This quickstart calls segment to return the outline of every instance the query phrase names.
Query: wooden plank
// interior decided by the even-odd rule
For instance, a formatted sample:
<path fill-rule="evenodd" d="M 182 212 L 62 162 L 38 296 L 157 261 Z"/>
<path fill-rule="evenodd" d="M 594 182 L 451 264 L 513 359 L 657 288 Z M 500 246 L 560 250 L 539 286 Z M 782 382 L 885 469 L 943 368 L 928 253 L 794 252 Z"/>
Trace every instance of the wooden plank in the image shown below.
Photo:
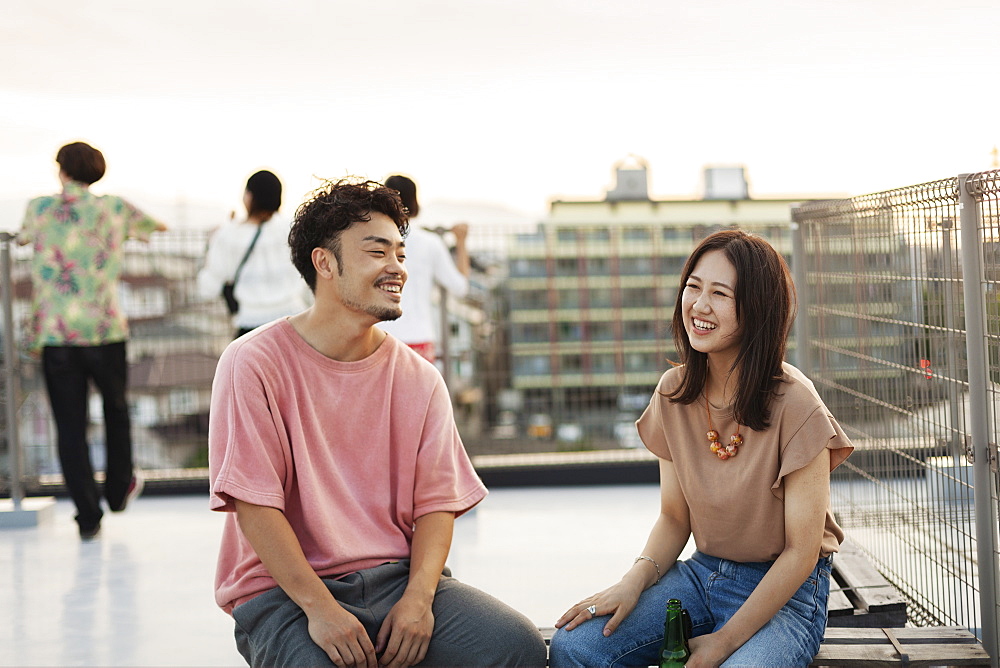
<path fill-rule="evenodd" d="M 851 540 L 847 539 L 840 547 L 840 551 L 833 558 L 834 567 L 851 595 L 858 601 L 859 607 L 869 612 L 893 612 L 900 611 L 904 613 L 901 625 L 906 622 L 906 602 L 896 589 L 878 572 L 868 559 Z"/>
<path fill-rule="evenodd" d="M 810 666 L 872 667 L 881 666 L 903 666 L 900 657 L 891 644 L 887 643 L 883 645 L 858 645 L 834 646 L 823 644 Z M 989 657 L 981 646 L 944 643 L 938 644 L 904 646 L 909 660 L 906 665 L 913 666 L 990 666 Z"/>
<path fill-rule="evenodd" d="M 831 585 L 828 602 L 828 619 L 854 615 L 854 605 L 839 586 L 834 581 Z"/>
<path fill-rule="evenodd" d="M 961 627 L 922 627 L 890 629 L 908 658 L 908 666 L 932 666 L 937 665 L 960 666 L 968 665 L 981 666 L 990 666 L 988 655 L 971 632 Z M 811 666 L 843 666 L 847 667 L 880 666 L 898 666 L 903 665 L 896 649 L 881 629 L 865 628 L 828 628 L 819 652 L 812 662 Z"/>
<path fill-rule="evenodd" d="M 935 626 L 933 627 L 919 627 L 893 628 L 892 632 L 898 640 L 912 643 L 927 642 L 977 642 L 975 635 L 964 627 L 948 626 Z M 878 628 L 827 628 L 824 642 L 837 643 L 888 641 L 883 631 Z"/>

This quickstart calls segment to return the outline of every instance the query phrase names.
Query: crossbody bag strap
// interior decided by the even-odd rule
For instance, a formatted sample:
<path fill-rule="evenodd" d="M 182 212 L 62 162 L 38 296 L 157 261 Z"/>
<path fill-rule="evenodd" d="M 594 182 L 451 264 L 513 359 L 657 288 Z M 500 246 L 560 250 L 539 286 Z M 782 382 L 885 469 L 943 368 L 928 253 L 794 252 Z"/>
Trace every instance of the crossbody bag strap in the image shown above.
<path fill-rule="evenodd" d="M 243 268 L 255 246 L 261 233 L 264 223 L 259 223 L 257 229 L 253 237 L 236 270 L 232 283 L 235 285 Z"/>

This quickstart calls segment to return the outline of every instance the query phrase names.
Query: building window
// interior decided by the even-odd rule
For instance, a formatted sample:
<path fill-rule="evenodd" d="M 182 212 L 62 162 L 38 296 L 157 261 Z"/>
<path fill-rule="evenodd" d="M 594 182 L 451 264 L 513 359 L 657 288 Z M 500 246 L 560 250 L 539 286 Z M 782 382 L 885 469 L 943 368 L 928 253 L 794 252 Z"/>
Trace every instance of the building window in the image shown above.
<path fill-rule="evenodd" d="M 580 275 L 579 259 L 575 258 L 558 258 L 556 261 L 555 275 L 565 277 L 574 277 Z"/>
<path fill-rule="evenodd" d="M 589 340 L 593 342 L 604 341 L 610 341 L 614 339 L 614 325 L 610 322 L 588 322 L 587 329 Z"/>
<path fill-rule="evenodd" d="M 627 243 L 648 244 L 652 242 L 652 230 L 647 227 L 625 227 L 622 232 L 622 240 Z"/>
<path fill-rule="evenodd" d="M 578 354 L 563 355 L 560 360 L 560 371 L 567 373 L 580 373 L 583 369 L 582 356 Z"/>
<path fill-rule="evenodd" d="M 668 256 L 658 258 L 656 273 L 669 276 L 678 276 L 682 273 L 684 264 L 686 260 L 686 257 Z"/>
<path fill-rule="evenodd" d="M 518 323 L 513 326 L 512 331 L 512 339 L 518 343 L 540 343 L 549 341 L 549 327 L 547 323 Z"/>
<path fill-rule="evenodd" d="M 199 409 L 198 402 L 198 393 L 190 389 L 176 389 L 171 391 L 168 397 L 169 410 L 175 415 L 192 415 L 197 413 Z"/>
<path fill-rule="evenodd" d="M 556 234 L 558 243 L 575 243 L 577 240 L 577 230 L 574 228 L 558 228 Z"/>
<path fill-rule="evenodd" d="M 590 257 L 586 259 L 587 275 L 594 276 L 610 276 L 610 259 L 607 257 Z"/>
<path fill-rule="evenodd" d="M 628 372 L 633 372 L 652 371 L 657 370 L 659 366 L 656 353 L 626 353 L 625 358 L 625 370 Z"/>
<path fill-rule="evenodd" d="M 582 326 L 580 323 L 572 322 L 560 322 L 558 325 L 558 337 L 560 342 L 577 342 L 582 340 Z"/>
<path fill-rule="evenodd" d="M 584 241 L 591 242 L 606 243 L 610 242 L 610 229 L 605 227 L 598 227 L 596 228 L 588 228 L 583 231 Z"/>
<path fill-rule="evenodd" d="M 577 288 L 558 291 L 558 308 L 571 308 L 573 309 L 580 308 L 581 304 L 581 291 Z"/>
<path fill-rule="evenodd" d="M 654 289 L 654 296 L 655 298 L 654 305 L 665 308 L 672 307 L 675 305 L 677 294 L 677 289 L 673 287 L 668 287 L 660 286 Z"/>
<path fill-rule="evenodd" d="M 589 292 L 589 306 L 593 308 L 610 308 L 612 305 L 612 291 L 609 289 L 594 289 Z"/>
<path fill-rule="evenodd" d="M 518 244 L 535 245 L 544 243 L 545 239 L 544 235 L 541 230 L 531 233 L 518 233 L 516 236 L 516 240 Z"/>
<path fill-rule="evenodd" d="M 529 356 L 515 356 L 514 363 L 515 373 L 519 375 L 542 375 L 550 373 L 550 363 L 548 355 L 531 355 Z"/>
<path fill-rule="evenodd" d="M 652 257 L 626 257 L 619 260 L 620 275 L 632 275 L 649 276 L 653 274 L 654 270 L 654 261 Z"/>
<path fill-rule="evenodd" d="M 614 353 L 608 353 L 606 354 L 595 354 L 590 357 L 592 373 L 614 373 L 617 371 Z"/>
<path fill-rule="evenodd" d="M 654 306 L 654 293 L 652 289 L 648 287 L 640 288 L 624 288 L 622 291 L 622 304 L 623 308 L 642 308 Z"/>
<path fill-rule="evenodd" d="M 626 340 L 653 340 L 656 336 L 656 327 L 654 323 L 650 321 L 627 321 L 623 323 L 623 338 Z"/>
<path fill-rule="evenodd" d="M 546 261 L 543 259 L 534 259 L 518 258 L 511 260 L 510 266 L 510 275 L 513 277 L 539 277 L 547 275 Z"/>
<path fill-rule="evenodd" d="M 524 310 L 543 309 L 548 307 L 548 292 L 545 290 L 518 290 L 513 292 L 511 300 L 513 309 L 518 310 Z"/>

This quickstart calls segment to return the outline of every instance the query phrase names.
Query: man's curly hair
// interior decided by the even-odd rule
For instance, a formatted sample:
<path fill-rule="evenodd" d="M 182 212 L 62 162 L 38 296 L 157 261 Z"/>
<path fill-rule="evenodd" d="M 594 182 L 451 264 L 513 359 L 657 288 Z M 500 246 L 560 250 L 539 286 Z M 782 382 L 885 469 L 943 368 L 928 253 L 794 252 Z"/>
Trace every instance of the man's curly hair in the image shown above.
<path fill-rule="evenodd" d="M 314 191 L 296 212 L 288 237 L 292 261 L 312 291 L 316 289 L 316 272 L 311 255 L 314 248 L 326 248 L 333 252 L 338 264 L 338 272 L 343 274 L 340 239 L 342 233 L 356 223 L 370 221 L 372 212 L 382 213 L 391 219 L 404 237 L 408 231 L 408 216 L 398 193 L 375 181 L 352 178 L 328 181 Z"/>

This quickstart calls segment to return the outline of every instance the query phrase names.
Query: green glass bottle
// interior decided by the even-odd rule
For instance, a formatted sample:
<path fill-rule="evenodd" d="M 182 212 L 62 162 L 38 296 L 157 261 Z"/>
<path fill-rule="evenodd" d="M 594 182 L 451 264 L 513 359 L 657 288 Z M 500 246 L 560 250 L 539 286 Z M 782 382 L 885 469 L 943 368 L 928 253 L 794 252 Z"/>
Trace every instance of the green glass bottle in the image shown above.
<path fill-rule="evenodd" d="M 661 649 L 660 668 L 678 668 L 685 665 L 690 656 L 687 640 L 688 633 L 684 622 L 685 612 L 679 599 L 668 599 L 667 606 L 663 644 Z"/>

